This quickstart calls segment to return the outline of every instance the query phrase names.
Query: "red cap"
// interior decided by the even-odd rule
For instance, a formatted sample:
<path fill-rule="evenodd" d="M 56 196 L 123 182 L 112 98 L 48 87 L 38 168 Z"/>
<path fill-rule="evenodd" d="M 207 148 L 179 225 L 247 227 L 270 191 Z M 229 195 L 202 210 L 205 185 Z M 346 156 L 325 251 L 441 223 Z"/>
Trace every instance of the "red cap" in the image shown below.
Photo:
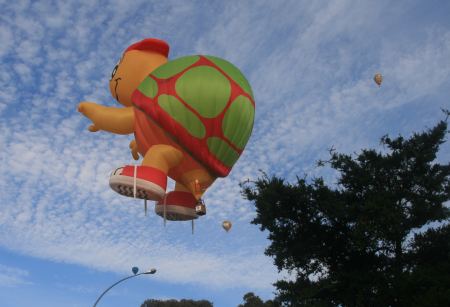
<path fill-rule="evenodd" d="M 160 54 L 166 57 L 168 57 L 169 50 L 169 46 L 165 41 L 153 38 L 147 38 L 140 41 L 131 45 L 126 49 L 124 53 L 129 52 L 127 51 L 135 50 L 152 51 Z"/>

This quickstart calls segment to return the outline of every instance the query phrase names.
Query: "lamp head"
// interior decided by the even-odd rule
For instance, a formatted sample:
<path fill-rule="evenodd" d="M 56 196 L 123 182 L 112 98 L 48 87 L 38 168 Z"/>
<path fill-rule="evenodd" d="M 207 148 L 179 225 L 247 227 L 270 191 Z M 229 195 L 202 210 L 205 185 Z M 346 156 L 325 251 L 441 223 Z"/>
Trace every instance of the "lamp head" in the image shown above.
<path fill-rule="evenodd" d="M 144 273 L 145 274 L 152 274 L 156 273 L 156 269 L 154 268 L 153 268 L 149 270 Z"/>

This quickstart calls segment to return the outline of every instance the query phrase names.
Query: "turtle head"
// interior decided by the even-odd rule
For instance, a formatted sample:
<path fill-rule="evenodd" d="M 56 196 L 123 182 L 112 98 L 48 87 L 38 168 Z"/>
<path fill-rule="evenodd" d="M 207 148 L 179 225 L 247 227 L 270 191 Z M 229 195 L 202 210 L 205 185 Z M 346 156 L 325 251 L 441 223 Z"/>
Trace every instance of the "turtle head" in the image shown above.
<path fill-rule="evenodd" d="M 125 51 L 122 57 L 113 70 L 109 84 L 112 96 L 120 103 L 125 106 L 132 106 L 131 95 L 139 85 L 154 69 L 167 62 L 169 47 L 167 43 L 161 40 L 150 38 L 148 38 L 129 46 Z"/>

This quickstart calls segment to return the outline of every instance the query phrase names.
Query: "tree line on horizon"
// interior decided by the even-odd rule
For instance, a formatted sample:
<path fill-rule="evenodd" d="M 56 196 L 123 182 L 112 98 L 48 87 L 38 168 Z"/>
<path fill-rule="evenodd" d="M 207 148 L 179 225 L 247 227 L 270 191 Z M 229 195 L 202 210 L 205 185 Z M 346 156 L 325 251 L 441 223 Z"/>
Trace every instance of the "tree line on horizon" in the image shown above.
<path fill-rule="evenodd" d="M 199 301 L 183 299 L 179 301 L 174 299 L 168 300 L 161 300 L 149 299 L 144 302 L 140 307 L 213 307 L 213 303 L 209 301 L 205 300 L 199 300 Z M 271 299 L 265 302 L 262 300 L 252 292 L 248 292 L 243 297 L 244 303 L 239 305 L 238 307 L 273 307 L 277 306 Z"/>

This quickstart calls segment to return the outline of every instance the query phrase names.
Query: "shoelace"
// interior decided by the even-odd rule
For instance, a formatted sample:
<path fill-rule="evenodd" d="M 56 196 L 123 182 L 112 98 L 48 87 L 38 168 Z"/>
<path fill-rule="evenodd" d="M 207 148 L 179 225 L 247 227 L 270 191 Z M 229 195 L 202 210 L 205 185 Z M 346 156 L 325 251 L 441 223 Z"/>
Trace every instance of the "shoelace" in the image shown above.
<path fill-rule="evenodd" d="M 133 196 L 136 200 L 137 188 L 137 165 L 134 165 L 133 185 Z M 145 197 L 144 202 L 144 208 L 145 216 L 147 216 L 147 200 Z"/>
<path fill-rule="evenodd" d="M 165 228 L 166 226 L 166 196 L 167 194 L 164 195 L 163 209 L 164 225 Z"/>
<path fill-rule="evenodd" d="M 133 194 L 134 198 L 136 198 L 137 190 L 136 184 L 137 178 L 137 165 L 134 165 L 134 174 L 133 178 L 134 176 L 133 185 Z"/>

